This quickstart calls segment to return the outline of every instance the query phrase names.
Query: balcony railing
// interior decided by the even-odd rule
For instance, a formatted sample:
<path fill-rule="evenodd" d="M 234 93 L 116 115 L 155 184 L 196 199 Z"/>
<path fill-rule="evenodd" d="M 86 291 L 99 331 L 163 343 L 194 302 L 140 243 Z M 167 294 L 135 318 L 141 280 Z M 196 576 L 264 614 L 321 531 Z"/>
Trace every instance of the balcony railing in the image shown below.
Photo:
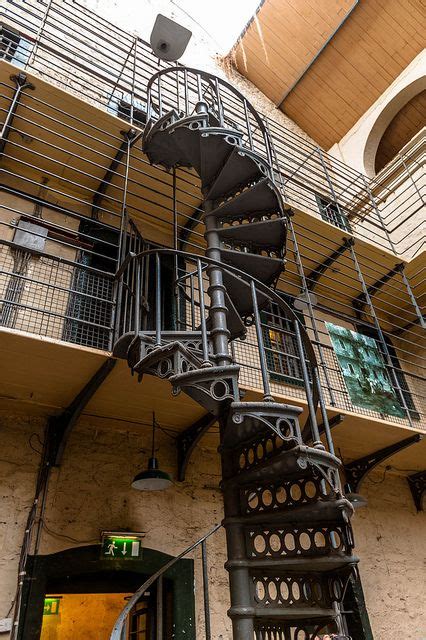
<path fill-rule="evenodd" d="M 61 91 L 25 91 L 1 153 L 0 264 L 0 314 L 2 326 L 95 348 L 111 349 L 118 307 L 132 303 L 129 290 L 124 290 L 118 304 L 116 273 L 123 255 L 143 251 L 144 241 L 202 255 L 204 251 L 203 230 L 198 225 L 201 216 L 199 182 L 193 172 L 183 168 L 172 174 L 150 165 L 135 137 L 125 138 L 120 132 L 138 131 L 145 120 L 148 79 L 158 68 L 147 45 L 137 40 L 137 69 L 131 64 L 132 38 L 73 2 L 9 2 L 2 20 L 10 26 L 3 30 L 3 58 L 18 70 L 26 67 L 35 83 L 38 75 L 105 110 L 113 111 L 109 96 L 118 86 L 125 96 L 119 105 L 121 121 L 88 108 L 82 112 L 62 103 Z M 390 203 L 392 182 L 366 183 L 366 178 L 339 163 L 306 140 L 264 118 L 260 121 L 271 135 L 276 177 L 289 203 L 325 218 L 332 228 L 301 213 L 290 222 L 286 269 L 277 286 L 292 306 L 301 293 L 314 292 L 317 300 L 301 313 L 314 346 L 323 392 L 328 406 L 418 427 L 425 412 L 422 385 L 425 363 L 419 345 L 422 321 L 420 306 L 413 303 L 417 290 L 421 296 L 423 275 L 416 276 L 410 289 L 398 258 L 368 245 L 348 242 L 356 235 L 387 237 L 371 201 L 381 215 L 397 216 Z M 368 407 L 357 406 L 350 397 L 324 318 L 373 337 L 381 351 L 393 397 L 397 398 L 403 414 L 391 416 Z M 267 370 L 273 395 L 303 399 L 302 375 L 293 326 L 271 309 L 261 316 Z M 234 341 L 234 358 L 242 364 L 241 381 L 244 387 L 260 390 L 261 375 L 256 332 L 252 326 L 244 342 Z M 0 83 L 0 113 L 3 123 L 9 111 L 14 89 L 8 65 Z M 76 35 L 73 56 L 65 63 L 60 45 Z M 226 97 L 226 118 L 232 120 L 240 112 L 231 95 Z M 164 80 L 163 98 L 172 104 L 177 88 Z M 15 58 L 23 33 L 32 46 L 21 46 L 28 59 Z M 127 217 L 133 218 L 140 232 L 136 233 Z M 260 128 L 251 130 L 257 145 Z M 30 249 L 25 243 L 25 235 L 35 243 Z M 16 40 L 6 36 L 14 28 Z M 113 55 L 119 62 L 106 65 Z M 108 124 L 99 125 L 99 114 Z M 207 85 L 201 91 L 215 90 Z"/>
<path fill-rule="evenodd" d="M 137 126 L 144 126 L 146 111 L 146 89 L 151 76 L 168 65 L 156 59 L 148 44 L 140 38 L 129 34 L 75 2 L 68 0 L 6 0 L 4 14 L 0 19 L 2 25 L 2 57 L 16 65 L 35 73 L 100 108 L 105 109 Z M 404 202 L 397 201 L 384 217 L 374 195 L 374 190 L 367 178 L 326 153 L 313 143 L 270 119 L 262 117 L 272 139 L 272 151 L 281 176 L 281 185 L 289 203 L 324 218 L 322 208 L 318 203 L 322 200 L 330 203 L 331 209 L 337 208 L 355 236 L 374 242 L 391 251 L 404 249 L 401 243 L 393 243 L 383 220 L 398 218 L 404 210 Z M 174 101 L 176 87 L 165 77 L 162 86 L 162 97 L 165 103 Z M 233 119 L 233 100 L 231 94 L 227 98 L 228 116 Z M 412 198 L 421 203 L 422 199 L 418 189 Z M 335 215 L 324 219 L 336 226 Z"/>

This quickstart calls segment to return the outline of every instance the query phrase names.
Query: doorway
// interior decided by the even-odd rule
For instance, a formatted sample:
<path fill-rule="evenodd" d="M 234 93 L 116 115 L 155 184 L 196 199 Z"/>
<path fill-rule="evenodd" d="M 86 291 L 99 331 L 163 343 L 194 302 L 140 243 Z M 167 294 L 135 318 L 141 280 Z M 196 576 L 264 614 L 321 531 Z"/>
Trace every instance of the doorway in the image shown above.
<path fill-rule="evenodd" d="M 116 619 L 129 597 L 140 587 L 143 582 L 171 559 L 169 555 L 150 549 L 143 549 L 142 559 L 132 560 L 102 558 L 100 545 L 81 547 L 50 555 L 30 557 L 27 572 L 31 577 L 26 584 L 18 634 L 19 640 L 108 640 Z M 126 628 L 126 640 L 195 640 L 195 611 L 193 561 L 188 558 L 179 561 L 164 575 L 162 580 L 151 586 L 134 607 Z"/>

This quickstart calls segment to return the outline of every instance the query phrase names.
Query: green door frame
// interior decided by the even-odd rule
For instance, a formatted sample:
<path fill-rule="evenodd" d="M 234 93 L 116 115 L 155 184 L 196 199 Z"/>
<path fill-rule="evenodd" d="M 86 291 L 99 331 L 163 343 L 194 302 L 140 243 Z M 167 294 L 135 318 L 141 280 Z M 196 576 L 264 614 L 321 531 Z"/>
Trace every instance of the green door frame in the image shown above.
<path fill-rule="evenodd" d="M 73 579 L 88 578 L 88 593 L 90 593 L 90 576 L 105 574 L 106 592 L 114 592 L 111 588 L 111 572 L 116 573 L 121 588 L 120 574 L 129 576 L 131 573 L 132 583 L 130 591 L 136 590 L 145 580 L 168 562 L 173 557 L 158 551 L 144 548 L 141 560 L 110 559 L 101 557 L 101 545 L 92 545 L 69 549 L 58 553 L 47 555 L 29 556 L 27 566 L 27 574 L 30 578 L 25 584 L 19 624 L 18 640 L 39 640 L 42 628 L 44 599 L 50 588 L 48 584 L 55 583 L 55 590 L 62 580 L 65 585 L 68 580 L 71 585 Z M 172 608 L 175 640 L 195 640 L 195 608 L 194 585 L 194 568 L 192 559 L 181 559 L 169 570 L 164 574 L 164 578 L 171 584 L 172 594 Z"/>

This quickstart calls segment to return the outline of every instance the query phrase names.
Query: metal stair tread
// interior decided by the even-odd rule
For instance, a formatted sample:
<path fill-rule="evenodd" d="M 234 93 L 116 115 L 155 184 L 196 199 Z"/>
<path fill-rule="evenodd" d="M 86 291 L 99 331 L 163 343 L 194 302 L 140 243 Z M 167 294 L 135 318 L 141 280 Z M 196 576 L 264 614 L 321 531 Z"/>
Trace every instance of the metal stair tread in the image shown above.
<path fill-rule="evenodd" d="M 227 273 L 225 269 L 223 272 L 223 282 L 229 296 L 236 310 L 241 317 L 251 314 L 253 310 L 252 298 L 249 284 L 243 280 Z M 257 293 L 258 305 L 261 310 L 268 302 L 267 296 L 258 291 Z"/>
<path fill-rule="evenodd" d="M 343 521 L 342 515 L 345 511 L 349 514 L 353 514 L 353 507 L 349 501 L 345 498 L 336 498 L 338 499 L 320 500 L 290 507 L 286 509 L 271 511 L 264 511 L 225 519 L 226 523 L 243 525 L 244 527 L 263 526 L 266 528 L 272 525 L 305 524 L 309 523 L 316 524 L 320 523 L 329 524 Z"/>
<path fill-rule="evenodd" d="M 281 197 L 276 188 L 269 179 L 265 177 L 260 180 L 234 197 L 227 200 L 205 215 L 212 215 L 221 218 L 239 218 L 251 215 L 261 215 L 277 213 L 281 215 Z"/>
<path fill-rule="evenodd" d="M 314 556 L 316 555 L 297 557 L 281 557 L 254 558 L 240 559 L 226 562 L 224 567 L 228 570 L 243 568 L 247 568 L 251 571 L 256 572 L 262 569 L 262 575 L 267 576 L 276 576 L 281 575 L 283 571 L 290 571 L 296 573 L 303 571 L 310 574 L 334 572 L 344 568 L 358 564 L 359 558 L 356 556 L 340 554 L 332 556 Z"/>
<path fill-rule="evenodd" d="M 263 176 L 263 174 L 257 162 L 266 168 L 265 162 L 261 157 L 245 148 L 241 147 L 234 147 L 222 168 L 211 185 L 205 197 L 206 200 L 215 200 L 238 191 L 238 189 Z"/>
<path fill-rule="evenodd" d="M 171 119 L 173 126 L 179 119 L 178 114 L 175 110 L 171 110 L 160 119 L 151 127 L 144 134 L 142 146 L 143 151 L 148 157 L 151 163 L 161 165 L 168 169 L 176 165 L 185 166 L 190 166 L 185 156 L 182 155 L 182 151 L 176 140 L 169 134 L 169 127 L 162 129 L 162 124 Z"/>
<path fill-rule="evenodd" d="M 283 605 L 282 607 L 272 606 L 263 606 L 260 605 L 252 607 L 238 606 L 231 607 L 228 611 L 228 615 L 232 618 L 252 616 L 255 618 L 266 618 L 272 620 L 276 620 L 288 622 L 304 620 L 304 621 L 315 620 L 331 620 L 335 618 L 335 611 L 332 609 L 327 609 L 319 607 L 308 607 Z"/>
<path fill-rule="evenodd" d="M 195 169 L 195 170 L 200 176 L 201 168 L 200 135 L 199 129 L 192 129 L 180 123 L 177 123 L 170 128 L 169 134 L 174 140 L 181 152 L 182 158 L 185 158 L 187 164 Z"/>
<path fill-rule="evenodd" d="M 217 127 L 207 127 L 201 132 L 200 141 L 200 155 L 201 153 L 200 175 L 203 189 L 208 189 L 233 151 L 234 147 L 239 145 L 232 145 L 226 140 L 226 136 L 230 136 L 241 142 L 242 134 L 234 130 L 215 128 Z"/>
<path fill-rule="evenodd" d="M 281 250 L 285 243 L 286 233 L 285 218 L 275 218 L 254 222 L 249 222 L 242 224 L 221 228 L 215 229 L 221 239 L 227 239 L 250 244 L 256 247 L 262 247 Z"/>
<path fill-rule="evenodd" d="M 237 484 L 241 486 L 256 483 L 262 483 L 272 480 L 276 480 L 280 478 L 280 474 L 285 475 L 286 479 L 306 477 L 312 473 L 309 463 L 314 464 L 322 464 L 332 468 L 339 468 L 341 464 L 337 457 L 323 450 L 314 449 L 303 445 L 298 445 L 289 450 L 281 450 L 273 456 L 267 458 L 261 463 L 230 478 L 225 479 L 223 484 Z M 306 468 L 300 466 L 297 460 L 306 461 Z"/>
<path fill-rule="evenodd" d="M 221 254 L 224 264 L 229 264 L 251 275 L 266 284 L 272 284 L 282 271 L 284 267 L 284 263 L 282 258 L 275 258 L 236 250 L 221 248 Z"/>

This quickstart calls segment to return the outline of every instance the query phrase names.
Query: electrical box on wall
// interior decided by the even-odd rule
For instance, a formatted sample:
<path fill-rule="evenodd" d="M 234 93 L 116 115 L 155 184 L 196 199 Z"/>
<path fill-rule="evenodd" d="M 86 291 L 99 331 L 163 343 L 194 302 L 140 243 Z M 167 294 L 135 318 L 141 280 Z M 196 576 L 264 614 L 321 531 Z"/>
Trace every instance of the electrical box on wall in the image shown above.
<path fill-rule="evenodd" d="M 0 633 L 3 633 L 11 631 L 12 627 L 12 618 L 3 618 L 1 619 L 0 620 Z"/>
<path fill-rule="evenodd" d="M 30 251 L 40 252 L 44 251 L 46 239 L 48 232 L 47 228 L 21 219 L 18 222 L 14 237 L 14 244 L 25 250 Z"/>

